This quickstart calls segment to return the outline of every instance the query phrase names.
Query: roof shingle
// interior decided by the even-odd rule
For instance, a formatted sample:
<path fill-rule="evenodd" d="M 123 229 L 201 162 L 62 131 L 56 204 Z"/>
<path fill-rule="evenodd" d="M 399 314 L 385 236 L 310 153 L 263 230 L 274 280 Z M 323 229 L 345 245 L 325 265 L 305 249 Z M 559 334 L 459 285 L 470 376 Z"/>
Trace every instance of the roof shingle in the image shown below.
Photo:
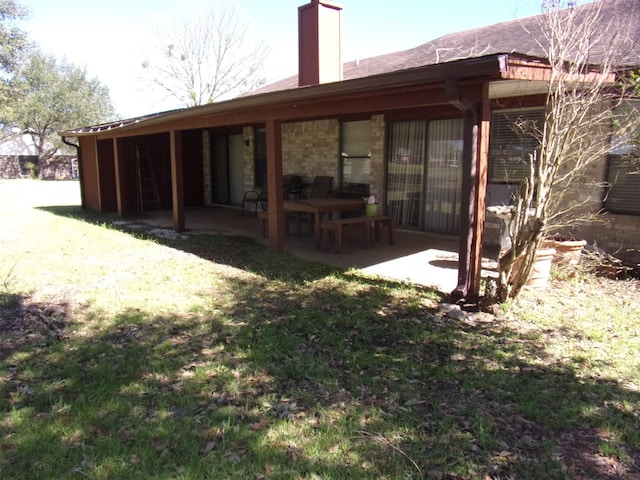
<path fill-rule="evenodd" d="M 547 57 L 544 14 L 524 18 L 446 35 L 410 49 L 343 63 L 343 78 L 346 80 L 417 67 L 494 54 L 513 53 L 543 58 Z M 636 66 L 640 64 L 640 6 L 636 0 L 603 0 L 590 4 L 583 5 L 560 11 L 560 19 L 577 25 L 586 24 L 588 15 L 600 8 L 597 19 L 590 33 L 592 49 L 589 56 L 589 63 L 598 64 L 613 43 L 616 43 L 616 51 L 620 56 L 615 63 L 622 66 Z M 294 75 L 265 86 L 248 94 L 264 93 L 298 87 L 298 76 Z"/>

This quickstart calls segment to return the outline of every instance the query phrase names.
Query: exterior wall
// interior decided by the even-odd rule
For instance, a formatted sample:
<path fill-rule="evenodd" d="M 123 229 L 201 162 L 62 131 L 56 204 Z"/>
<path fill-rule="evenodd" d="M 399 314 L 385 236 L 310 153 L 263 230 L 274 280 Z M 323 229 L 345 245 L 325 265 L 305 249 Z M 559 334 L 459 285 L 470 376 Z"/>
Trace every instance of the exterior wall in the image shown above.
<path fill-rule="evenodd" d="M 620 259 L 629 264 L 640 264 L 640 216 L 605 213 L 600 213 L 603 207 L 602 202 L 603 193 L 602 186 L 606 178 L 606 158 L 601 161 L 592 163 L 585 168 L 584 173 L 576 182 L 577 187 L 566 191 L 566 195 L 563 199 L 564 204 L 569 204 L 573 202 L 580 207 L 570 213 L 575 217 L 583 217 L 585 220 L 560 229 L 557 233 L 573 238 L 587 240 L 589 247 L 595 247 Z M 489 246 L 499 246 L 501 240 L 506 239 L 506 224 L 491 213 L 487 212 L 483 240 L 483 244 Z"/>
<path fill-rule="evenodd" d="M 79 137 L 80 151 L 80 161 L 81 165 L 80 170 L 82 183 L 84 187 L 82 190 L 83 194 L 82 202 L 85 208 L 92 211 L 101 212 L 101 208 L 99 176 L 99 172 L 97 152 L 97 141 L 95 137 Z M 110 187 L 115 193 L 115 178 Z M 113 166 L 113 157 L 111 157 L 111 163 Z"/>
<path fill-rule="evenodd" d="M 0 141 L 0 155 L 25 155 L 29 156 L 38 155 L 38 149 L 34 142 L 31 134 L 27 133 L 17 133 L 6 138 Z"/>
<path fill-rule="evenodd" d="M 210 135 L 209 131 L 205 130 L 202 133 L 203 166 L 203 173 L 204 205 L 210 206 L 213 204 L 212 195 L 212 185 L 211 162 L 211 156 Z"/>
<path fill-rule="evenodd" d="M 597 221 L 582 224 L 573 230 L 573 235 L 577 238 L 585 239 L 590 246 L 595 246 L 631 265 L 640 265 L 640 216 L 612 214 L 602 214 Z"/>
<path fill-rule="evenodd" d="M 23 178 L 24 176 L 22 173 L 21 168 L 19 162 L 19 157 L 15 155 L 0 155 L 0 178 L 5 178 L 9 179 L 14 178 Z"/>
<path fill-rule="evenodd" d="M 371 166 L 373 174 L 373 181 L 370 187 L 370 193 L 375 196 L 382 209 L 386 203 L 384 196 L 385 192 L 385 182 L 386 134 L 386 123 L 383 115 L 372 115 L 371 154 Z"/>
<path fill-rule="evenodd" d="M 283 175 L 294 174 L 302 176 L 304 182 L 311 183 L 315 175 L 325 175 L 334 177 L 334 188 L 338 187 L 340 180 L 339 155 L 340 151 L 340 122 L 336 119 L 291 123 L 282 124 L 282 139 Z M 384 204 L 383 200 L 385 183 L 385 159 L 386 123 L 383 115 L 373 115 L 371 121 L 372 128 L 371 141 L 371 165 L 374 179 L 371 185 L 371 193 Z M 243 127 L 243 174 L 245 191 L 254 189 L 254 170 L 253 127 Z"/>
<path fill-rule="evenodd" d="M 243 148 L 242 152 L 243 166 L 244 190 L 247 191 L 255 189 L 254 172 L 254 153 L 252 145 L 254 144 L 254 131 L 252 127 L 244 127 L 242 135 L 243 137 Z"/>
<path fill-rule="evenodd" d="M 574 202 L 579 206 L 572 214 L 585 220 L 559 231 L 573 238 L 586 240 L 589 246 L 598 248 L 626 262 L 634 264 L 640 263 L 640 216 L 605 213 L 601 213 L 603 206 L 603 189 L 606 179 L 606 168 L 607 160 L 603 157 L 600 161 L 592 163 L 585 168 L 583 174 L 577 179 L 575 188 L 567 190 L 568 194 L 563 199 L 564 203 Z"/>
<path fill-rule="evenodd" d="M 336 119 L 324 120 L 282 124 L 282 133 L 283 175 L 294 174 L 301 175 L 304 181 L 310 183 L 316 175 L 334 176 L 334 188 L 339 180 L 339 167 L 338 163 L 340 130 L 340 123 Z"/>
<path fill-rule="evenodd" d="M 75 156 L 67 155 L 57 155 L 46 161 L 42 169 L 40 177 L 44 179 L 65 180 L 75 178 L 77 177 L 77 161 Z"/>
<path fill-rule="evenodd" d="M 67 180 L 77 177 L 77 165 L 75 156 L 69 155 L 57 155 L 44 162 L 38 178 L 53 180 Z M 22 172 L 19 160 L 19 156 L 15 155 L 0 155 L 0 178 L 24 178 L 25 176 Z"/>

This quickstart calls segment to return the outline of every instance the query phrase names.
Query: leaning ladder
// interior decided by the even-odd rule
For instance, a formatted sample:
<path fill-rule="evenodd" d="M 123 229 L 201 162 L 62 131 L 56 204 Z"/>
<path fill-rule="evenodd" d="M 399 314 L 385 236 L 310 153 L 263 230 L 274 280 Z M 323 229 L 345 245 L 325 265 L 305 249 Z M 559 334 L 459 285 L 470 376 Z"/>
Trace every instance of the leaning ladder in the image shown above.
<path fill-rule="evenodd" d="M 138 182 L 138 206 L 140 211 L 151 210 L 161 210 L 161 205 L 157 183 L 150 156 L 149 148 L 144 146 L 136 146 L 136 162 Z"/>

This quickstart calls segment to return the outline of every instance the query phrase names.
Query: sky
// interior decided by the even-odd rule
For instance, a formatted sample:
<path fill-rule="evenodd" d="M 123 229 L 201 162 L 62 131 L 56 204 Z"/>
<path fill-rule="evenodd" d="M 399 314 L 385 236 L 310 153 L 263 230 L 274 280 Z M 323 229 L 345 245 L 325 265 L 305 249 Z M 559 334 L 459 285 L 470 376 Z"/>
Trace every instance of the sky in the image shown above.
<path fill-rule="evenodd" d="M 111 98 L 119 118 L 129 118 L 182 106 L 161 101 L 156 95 L 151 95 L 148 84 L 144 82 L 142 64 L 157 45 L 158 33 L 170 28 L 179 19 L 198 15 L 205 4 L 218 3 L 222 0 L 17 0 L 31 12 L 21 26 L 43 50 L 85 69 L 89 77 L 96 78 L 109 88 Z M 342 6 L 342 53 L 344 62 L 415 47 L 446 34 L 537 14 L 541 11 L 540 0 L 339 0 L 331 2 Z M 225 4 L 235 6 L 241 19 L 248 23 L 252 36 L 265 42 L 270 50 L 264 74 L 269 82 L 297 73 L 297 8 L 310 0 L 224 0 Z"/>

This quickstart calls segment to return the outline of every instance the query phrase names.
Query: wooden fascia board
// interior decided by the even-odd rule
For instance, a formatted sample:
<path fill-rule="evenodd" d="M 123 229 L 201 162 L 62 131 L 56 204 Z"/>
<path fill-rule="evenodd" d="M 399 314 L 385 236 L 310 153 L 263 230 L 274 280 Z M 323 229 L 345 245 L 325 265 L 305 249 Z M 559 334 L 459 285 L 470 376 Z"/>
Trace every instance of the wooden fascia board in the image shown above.
<path fill-rule="evenodd" d="M 553 72 L 551 65 L 546 60 L 540 59 L 534 60 L 510 57 L 507 62 L 507 67 L 502 73 L 501 78 L 507 80 L 526 80 L 551 81 Z M 605 83 L 615 83 L 616 79 L 615 73 L 608 74 L 603 78 L 603 74 L 597 71 L 597 66 L 585 66 L 585 73 L 577 74 L 569 74 L 565 75 L 565 81 L 591 83 L 602 79 Z"/>
<path fill-rule="evenodd" d="M 264 123 L 267 119 L 276 118 L 284 122 L 300 121 L 353 114 L 370 114 L 414 108 L 448 105 L 443 82 L 437 84 L 425 84 L 402 88 L 395 87 L 382 90 L 352 94 L 343 94 L 330 97 L 316 98 L 302 101 L 231 112 L 218 112 L 196 117 L 179 119 L 129 131 L 112 131 L 92 134 L 102 138 L 123 137 L 145 135 L 166 132 L 173 129 L 184 130 Z M 469 81 L 462 87 L 475 91 L 482 82 Z"/>
<path fill-rule="evenodd" d="M 60 132 L 61 136 L 70 137 L 93 135 L 103 138 L 134 136 L 143 134 L 165 132 L 175 128 L 185 129 L 199 128 L 205 124 L 200 118 L 219 119 L 217 123 L 209 126 L 239 124 L 250 122 L 263 121 L 268 118 L 275 118 L 272 112 L 296 105 L 323 102 L 360 96 L 373 97 L 389 89 L 409 91 L 416 86 L 440 83 L 450 78 L 486 80 L 488 78 L 499 78 L 505 68 L 505 55 L 489 56 L 442 64 L 425 66 L 396 72 L 349 80 L 239 98 L 214 104 L 173 112 L 101 132 L 76 132 L 70 131 Z M 290 118 L 304 118 L 293 114 Z M 325 114 L 333 114 L 334 110 Z M 351 112 L 336 112 L 338 114 Z"/>

